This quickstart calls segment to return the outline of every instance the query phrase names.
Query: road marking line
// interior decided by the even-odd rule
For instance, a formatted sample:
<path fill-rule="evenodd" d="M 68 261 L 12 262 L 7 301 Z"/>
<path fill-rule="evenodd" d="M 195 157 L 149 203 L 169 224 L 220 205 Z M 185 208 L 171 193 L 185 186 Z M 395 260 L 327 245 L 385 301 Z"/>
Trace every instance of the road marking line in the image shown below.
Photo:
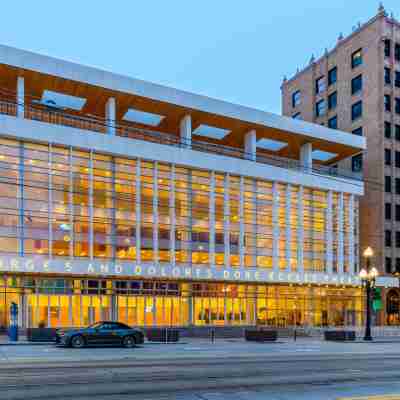
<path fill-rule="evenodd" d="M 339 398 L 336 400 L 400 400 L 400 394 L 396 395 L 383 395 L 373 396 L 353 397 Z"/>

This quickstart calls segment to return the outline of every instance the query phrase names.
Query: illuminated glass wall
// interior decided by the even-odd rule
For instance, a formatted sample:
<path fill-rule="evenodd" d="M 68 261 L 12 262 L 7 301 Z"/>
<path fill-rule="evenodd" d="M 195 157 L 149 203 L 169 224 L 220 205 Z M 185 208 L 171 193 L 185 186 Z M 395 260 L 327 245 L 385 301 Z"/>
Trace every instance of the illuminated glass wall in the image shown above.
<path fill-rule="evenodd" d="M 358 260 L 358 200 L 351 194 L 333 192 L 216 172 L 193 169 L 154 161 L 122 158 L 69 148 L 18 142 L 2 139 L 0 145 L 0 252 L 22 256 L 36 254 L 53 257 L 108 260 L 130 260 L 144 265 L 152 263 L 205 266 L 255 267 L 277 271 L 314 271 L 340 273 L 354 273 Z"/>

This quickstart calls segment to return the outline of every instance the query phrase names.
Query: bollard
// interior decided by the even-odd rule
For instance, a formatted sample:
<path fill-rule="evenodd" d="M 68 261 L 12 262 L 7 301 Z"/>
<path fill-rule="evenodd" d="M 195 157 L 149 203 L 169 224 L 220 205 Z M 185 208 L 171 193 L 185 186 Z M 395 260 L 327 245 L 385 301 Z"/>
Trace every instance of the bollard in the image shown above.
<path fill-rule="evenodd" d="M 215 339 L 215 331 L 213 327 L 211 330 L 211 342 L 214 343 Z"/>
<path fill-rule="evenodd" d="M 297 339 L 297 331 L 298 330 L 294 329 L 294 341 L 298 340 Z"/>

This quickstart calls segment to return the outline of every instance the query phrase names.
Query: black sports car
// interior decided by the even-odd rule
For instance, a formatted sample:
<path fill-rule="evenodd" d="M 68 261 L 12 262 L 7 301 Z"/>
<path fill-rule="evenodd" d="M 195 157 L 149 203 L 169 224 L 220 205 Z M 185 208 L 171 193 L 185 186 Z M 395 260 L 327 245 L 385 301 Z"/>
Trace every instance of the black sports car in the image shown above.
<path fill-rule="evenodd" d="M 120 345 L 127 348 L 131 348 L 138 344 L 142 344 L 144 341 L 144 333 L 139 329 L 130 327 L 120 322 L 106 321 L 94 323 L 86 328 L 65 330 L 61 329 L 56 331 L 56 343 L 75 348 L 81 348 L 85 346 L 92 345 L 106 344 L 107 345 Z"/>

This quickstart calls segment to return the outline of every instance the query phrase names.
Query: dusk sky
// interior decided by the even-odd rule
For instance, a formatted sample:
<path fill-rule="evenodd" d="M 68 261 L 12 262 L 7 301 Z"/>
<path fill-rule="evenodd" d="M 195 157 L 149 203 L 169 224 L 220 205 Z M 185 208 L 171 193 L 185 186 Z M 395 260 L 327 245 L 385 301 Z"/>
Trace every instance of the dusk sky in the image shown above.
<path fill-rule="evenodd" d="M 180 1 L 176 0 L 162 1 L 94 1 L 70 0 L 63 3 L 45 0 L 38 2 L 4 2 L 1 7 L 3 16 L 0 26 L 0 43 L 102 68 L 115 72 L 274 112 L 280 113 L 280 84 L 284 75 L 290 76 L 309 62 L 312 52 L 317 57 L 323 53 L 324 49 L 333 47 L 340 32 L 347 36 L 358 22 L 364 22 L 376 14 L 379 3 L 374 0 L 353 1 L 337 0 L 333 2 L 312 0 L 297 1 L 291 0 L 272 1 L 264 0 L 230 1 L 226 0 Z M 400 19 L 399 0 L 384 1 L 386 9 Z"/>

